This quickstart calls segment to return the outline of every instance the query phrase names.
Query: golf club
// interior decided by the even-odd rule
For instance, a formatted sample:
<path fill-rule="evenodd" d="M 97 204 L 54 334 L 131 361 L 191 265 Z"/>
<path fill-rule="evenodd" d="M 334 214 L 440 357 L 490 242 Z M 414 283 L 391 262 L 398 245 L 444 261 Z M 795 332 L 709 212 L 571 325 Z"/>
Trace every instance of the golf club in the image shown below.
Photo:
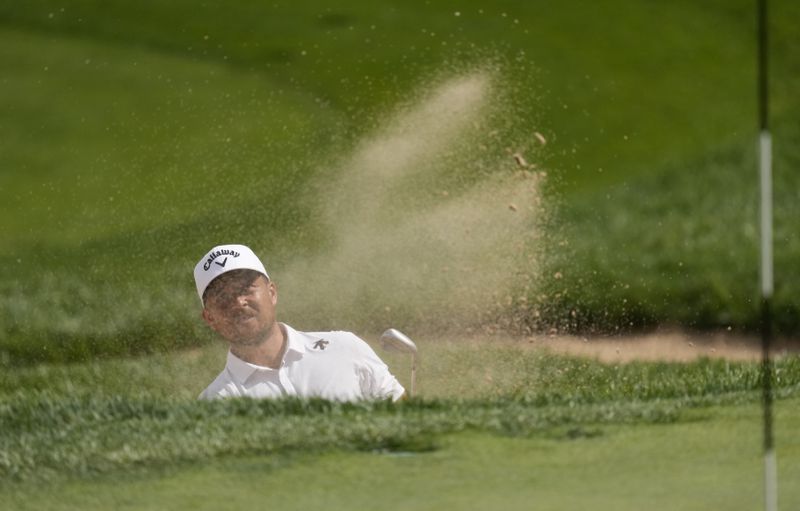
<path fill-rule="evenodd" d="M 413 397 L 415 393 L 416 367 L 416 360 L 418 352 L 416 344 L 407 336 L 398 330 L 393 328 L 389 328 L 380 336 L 380 342 L 383 349 L 387 351 L 392 351 L 411 354 L 411 380 L 409 392 L 409 397 Z"/>

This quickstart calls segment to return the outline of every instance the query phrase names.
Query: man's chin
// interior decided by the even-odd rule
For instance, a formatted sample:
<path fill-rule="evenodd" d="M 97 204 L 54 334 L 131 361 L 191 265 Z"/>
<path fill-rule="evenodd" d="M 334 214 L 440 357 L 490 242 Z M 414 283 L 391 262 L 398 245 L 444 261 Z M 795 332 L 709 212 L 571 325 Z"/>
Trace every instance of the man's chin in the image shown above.
<path fill-rule="evenodd" d="M 252 346 L 260 344 L 266 339 L 265 332 L 260 330 L 239 328 L 236 333 L 236 334 L 232 336 L 231 341 L 235 344 L 246 346 Z"/>

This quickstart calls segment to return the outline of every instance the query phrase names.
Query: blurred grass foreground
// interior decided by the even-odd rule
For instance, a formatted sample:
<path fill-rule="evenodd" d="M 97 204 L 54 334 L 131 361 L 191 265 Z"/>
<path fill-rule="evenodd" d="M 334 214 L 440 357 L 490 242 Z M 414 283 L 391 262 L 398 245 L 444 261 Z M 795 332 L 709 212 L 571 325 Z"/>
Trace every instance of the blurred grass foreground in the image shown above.
<path fill-rule="evenodd" d="M 107 361 L 11 369 L 0 374 L 0 501 L 16 483 L 31 483 L 28 493 L 42 493 L 39 483 L 140 471 L 158 471 L 160 467 L 205 462 L 218 456 L 270 456 L 276 459 L 293 454 L 345 451 L 427 452 L 438 449 L 443 435 L 471 431 L 506 437 L 571 439 L 601 436 L 614 425 L 634 424 L 654 438 L 663 438 L 665 424 L 704 421 L 720 416 L 733 425 L 742 421 L 719 411 L 759 403 L 760 373 L 758 363 L 703 359 L 688 363 L 640 362 L 614 365 L 551 354 L 520 343 L 497 344 L 430 341 L 419 344 L 431 362 L 421 374 L 421 397 L 398 404 L 380 402 L 351 404 L 299 399 L 267 400 L 237 399 L 210 402 L 194 400 L 202 384 L 219 370 L 219 352 L 210 346 L 198 350 Z M 774 386 L 779 407 L 792 415 L 783 425 L 789 433 L 797 423 L 800 359 L 796 356 L 777 359 Z M 558 445 L 535 456 L 558 456 Z M 759 444 L 755 438 L 738 438 L 740 445 Z M 781 449 L 798 444 L 787 438 Z M 671 444 L 666 449 L 684 449 Z"/>
<path fill-rule="evenodd" d="M 281 289 L 283 319 L 299 328 L 373 330 L 390 325 L 417 330 L 615 332 L 666 324 L 687 328 L 753 331 L 758 325 L 754 7 L 747 0 L 669 3 L 569 1 L 558 5 L 461 3 L 458 12 L 434 2 L 348 2 L 336 6 L 252 2 L 56 2 L 0 2 L 0 218 L 0 354 L 3 366 L 150 352 L 202 344 L 210 337 L 200 323 L 190 270 L 201 253 L 215 243 L 242 242 L 259 251 Z M 775 158 L 776 326 L 784 337 L 800 332 L 798 261 L 799 148 L 800 6 L 786 0 L 771 2 L 771 61 Z"/>

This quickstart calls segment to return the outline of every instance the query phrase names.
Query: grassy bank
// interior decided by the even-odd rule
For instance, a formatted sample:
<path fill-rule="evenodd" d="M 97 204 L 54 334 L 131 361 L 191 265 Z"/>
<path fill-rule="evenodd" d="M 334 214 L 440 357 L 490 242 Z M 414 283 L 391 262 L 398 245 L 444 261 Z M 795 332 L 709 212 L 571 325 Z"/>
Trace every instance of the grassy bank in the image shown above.
<path fill-rule="evenodd" d="M 13 509 L 126 508 L 204 509 L 223 501 L 243 505 L 264 500 L 351 508 L 355 499 L 380 503 L 379 509 L 424 508 L 457 504 L 470 510 L 489 503 L 511 509 L 530 506 L 529 492 L 543 509 L 591 504 L 599 509 L 633 509 L 656 498 L 666 508 L 700 509 L 721 505 L 734 509 L 751 508 L 761 491 L 759 364 L 704 360 L 691 363 L 637 363 L 608 365 L 586 359 L 557 356 L 516 343 L 423 342 L 419 344 L 426 356 L 420 382 L 421 397 L 404 403 L 340 404 L 308 400 L 196 402 L 193 397 L 220 367 L 223 351 L 217 348 L 135 359 L 5 370 L 0 381 L 0 503 Z M 776 361 L 776 429 L 782 506 L 799 501 L 792 481 L 800 452 L 792 434 L 799 422 L 800 358 L 790 357 Z M 392 360 L 393 370 L 402 377 L 403 366 Z"/>
<path fill-rule="evenodd" d="M 1 495 L 1 501 L 18 510 L 99 509 L 212 509 L 258 505 L 267 499 L 274 505 L 287 508 L 369 509 L 485 509 L 489 507 L 508 509 L 539 509 L 590 508 L 598 510 L 673 509 L 753 509 L 762 506 L 762 485 L 759 435 L 760 411 L 754 404 L 729 407 L 711 407 L 689 413 L 687 422 L 653 425 L 607 425 L 581 430 L 575 429 L 525 437 L 470 432 L 439 437 L 436 450 L 416 453 L 368 452 L 330 452 L 320 455 L 290 454 L 231 458 L 197 466 L 188 466 L 52 484 L 48 493 L 29 485 L 20 486 Z M 778 446 L 779 506 L 793 509 L 800 501 L 796 484 L 800 448 L 792 429 L 800 420 L 796 399 L 778 402 L 776 440 Z"/>
<path fill-rule="evenodd" d="M 759 251 L 759 190 L 757 186 L 757 145 L 743 142 L 720 147 L 698 160 L 671 164 L 650 175 L 642 176 L 588 195 L 564 206 L 564 238 L 569 242 L 551 257 L 545 276 L 550 293 L 542 305 L 560 316 L 566 329 L 615 331 L 649 327 L 664 323 L 699 329 L 734 329 L 738 331 L 757 331 L 760 322 Z M 776 154 L 774 184 L 775 324 L 779 332 L 791 336 L 798 332 L 800 315 L 795 290 L 800 282 L 793 268 L 800 253 L 797 237 L 793 234 L 795 218 L 800 218 L 797 199 L 799 155 L 785 147 Z M 775 129 L 786 146 L 800 132 L 800 124 L 795 120 L 781 118 Z"/>
<path fill-rule="evenodd" d="M 691 410 L 758 402 L 759 365 L 706 360 L 687 364 L 661 363 L 603 364 L 586 359 L 562 357 L 519 345 L 462 347 L 462 344 L 422 343 L 425 354 L 439 366 L 424 366 L 421 398 L 397 405 L 386 403 L 342 404 L 305 400 L 196 402 L 193 398 L 221 367 L 219 352 L 195 352 L 136 360 L 103 362 L 5 371 L 1 380 L 0 421 L 4 434 L 0 442 L 0 469 L 6 483 L 91 477 L 101 474 L 201 462 L 224 456 L 251 454 L 276 455 L 286 452 L 305 452 L 377 450 L 424 452 L 437 449 L 442 435 L 466 431 L 525 437 L 548 435 L 590 435 L 595 429 L 618 424 L 668 424 L 691 419 Z M 795 399 L 800 385 L 800 360 L 793 356 L 777 361 L 775 386 L 778 399 Z M 395 363 L 394 371 L 403 378 L 404 371 Z M 486 364 L 476 363 L 490 355 Z"/>

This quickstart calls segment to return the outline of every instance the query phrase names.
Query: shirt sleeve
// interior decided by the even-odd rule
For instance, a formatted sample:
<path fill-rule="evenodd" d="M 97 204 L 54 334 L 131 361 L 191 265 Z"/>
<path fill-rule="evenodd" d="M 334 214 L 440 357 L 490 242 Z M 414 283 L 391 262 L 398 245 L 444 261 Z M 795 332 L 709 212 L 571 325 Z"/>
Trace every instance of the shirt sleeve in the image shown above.
<path fill-rule="evenodd" d="M 357 367 L 359 374 L 359 381 L 362 394 L 365 399 L 385 399 L 390 398 L 394 401 L 399 400 L 405 393 L 405 389 L 390 371 L 388 367 L 367 343 L 353 334 L 358 348 L 359 356 Z"/>

